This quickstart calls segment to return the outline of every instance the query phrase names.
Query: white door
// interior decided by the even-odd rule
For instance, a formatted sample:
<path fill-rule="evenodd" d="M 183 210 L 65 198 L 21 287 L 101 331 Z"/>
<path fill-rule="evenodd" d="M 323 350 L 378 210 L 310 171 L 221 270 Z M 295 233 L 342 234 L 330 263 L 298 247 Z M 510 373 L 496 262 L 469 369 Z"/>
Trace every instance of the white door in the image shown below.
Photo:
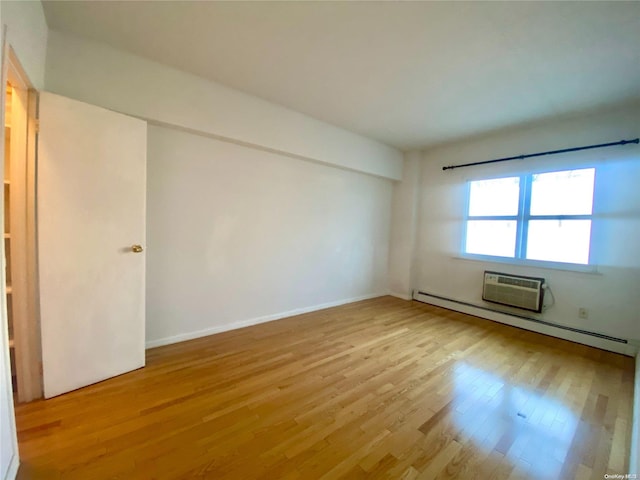
<path fill-rule="evenodd" d="M 44 395 L 48 398 L 145 366 L 145 252 L 134 252 L 132 246 L 145 244 L 146 122 L 78 101 L 45 92 L 40 95 L 37 188 L 38 252 Z"/>

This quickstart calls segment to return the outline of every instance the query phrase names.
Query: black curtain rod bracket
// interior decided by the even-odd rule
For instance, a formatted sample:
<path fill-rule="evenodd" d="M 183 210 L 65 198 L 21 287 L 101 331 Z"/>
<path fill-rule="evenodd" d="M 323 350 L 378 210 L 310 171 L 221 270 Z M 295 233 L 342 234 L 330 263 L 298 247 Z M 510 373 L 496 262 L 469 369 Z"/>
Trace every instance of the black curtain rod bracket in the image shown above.
<path fill-rule="evenodd" d="M 527 158 L 543 156 L 592 149 L 609 147 L 630 144 L 636 144 L 640 143 L 640 138 L 637 138 L 629 140 L 623 140 L 616 142 L 607 143 L 576 147 L 529 154 L 525 154 L 516 156 L 500 158 L 491 160 L 470 163 L 457 165 L 446 166 L 442 167 L 442 170 L 448 170 L 465 167 L 489 164 L 514 160 L 522 160 Z"/>

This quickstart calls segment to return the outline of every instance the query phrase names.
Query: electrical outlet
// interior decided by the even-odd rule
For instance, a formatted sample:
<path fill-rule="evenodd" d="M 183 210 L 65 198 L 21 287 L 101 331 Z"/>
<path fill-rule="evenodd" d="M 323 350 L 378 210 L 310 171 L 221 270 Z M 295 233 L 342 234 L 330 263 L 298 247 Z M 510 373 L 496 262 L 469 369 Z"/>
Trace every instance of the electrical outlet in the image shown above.
<path fill-rule="evenodd" d="M 578 317 L 582 319 L 588 319 L 588 310 L 585 308 L 582 307 L 578 309 Z"/>

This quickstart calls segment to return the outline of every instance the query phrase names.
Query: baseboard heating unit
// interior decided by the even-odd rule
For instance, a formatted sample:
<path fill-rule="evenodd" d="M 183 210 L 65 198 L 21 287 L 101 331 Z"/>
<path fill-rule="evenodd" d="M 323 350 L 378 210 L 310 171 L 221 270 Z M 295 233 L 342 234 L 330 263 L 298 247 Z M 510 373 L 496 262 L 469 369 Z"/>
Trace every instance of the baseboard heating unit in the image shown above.
<path fill-rule="evenodd" d="M 482 299 L 485 301 L 518 308 L 539 313 L 542 311 L 544 296 L 544 290 L 545 278 L 521 276 L 489 271 L 484 272 L 483 292 Z"/>
<path fill-rule="evenodd" d="M 546 326 L 582 334 L 623 344 L 629 344 L 628 340 L 604 334 L 581 329 L 547 321 L 522 314 L 518 314 L 514 312 L 509 312 L 488 307 L 443 296 L 418 290 L 413 290 L 413 300 L 425 303 L 432 303 L 424 299 L 420 299 L 421 296 L 468 307 L 475 309 L 509 316 Z M 452 308 L 444 306 L 444 308 Z M 469 314 L 474 315 L 474 313 Z"/>

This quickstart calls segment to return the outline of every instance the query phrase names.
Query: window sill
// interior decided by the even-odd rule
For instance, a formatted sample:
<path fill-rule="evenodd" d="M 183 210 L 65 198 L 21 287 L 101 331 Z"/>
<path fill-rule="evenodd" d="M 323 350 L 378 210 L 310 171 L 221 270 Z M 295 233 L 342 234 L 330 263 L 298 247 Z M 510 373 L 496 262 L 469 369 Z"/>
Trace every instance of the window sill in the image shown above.
<path fill-rule="evenodd" d="M 451 257 L 457 260 L 462 260 L 486 263 L 503 264 L 524 267 L 529 267 L 542 269 L 566 271 L 576 273 L 581 273 L 593 275 L 602 275 L 598 270 L 596 265 L 585 265 L 565 263 L 518 259 L 479 255 L 466 254 L 462 254 L 457 256 Z"/>

